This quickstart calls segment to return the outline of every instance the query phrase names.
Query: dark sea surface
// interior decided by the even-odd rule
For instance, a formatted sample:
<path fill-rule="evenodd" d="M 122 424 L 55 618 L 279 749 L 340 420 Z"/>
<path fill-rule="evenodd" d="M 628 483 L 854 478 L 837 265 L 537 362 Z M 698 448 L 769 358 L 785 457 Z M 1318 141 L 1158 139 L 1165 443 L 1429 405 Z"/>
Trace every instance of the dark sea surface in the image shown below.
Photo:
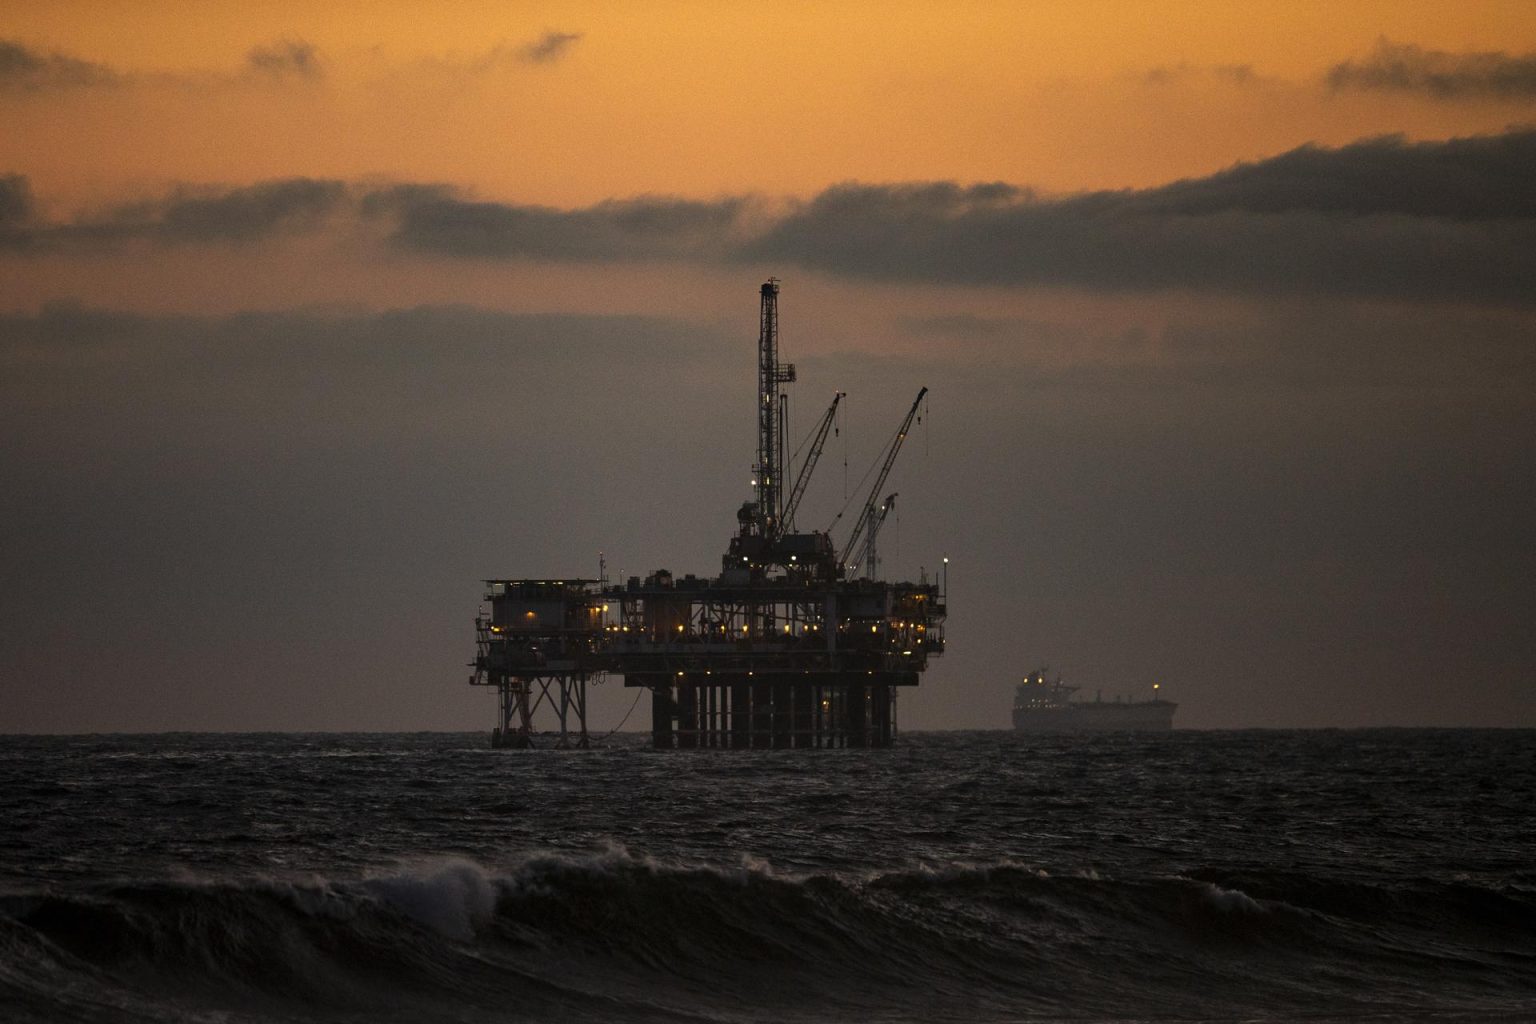
<path fill-rule="evenodd" d="M 484 735 L 190 735 L 0 738 L 0 1021 L 961 1021 L 1034 1020 L 1465 1021 L 1536 1019 L 1536 731 L 1207 731 L 1075 738 L 986 733 L 908 734 L 888 751 L 652 752 L 628 735 L 586 752 L 488 750 Z"/>

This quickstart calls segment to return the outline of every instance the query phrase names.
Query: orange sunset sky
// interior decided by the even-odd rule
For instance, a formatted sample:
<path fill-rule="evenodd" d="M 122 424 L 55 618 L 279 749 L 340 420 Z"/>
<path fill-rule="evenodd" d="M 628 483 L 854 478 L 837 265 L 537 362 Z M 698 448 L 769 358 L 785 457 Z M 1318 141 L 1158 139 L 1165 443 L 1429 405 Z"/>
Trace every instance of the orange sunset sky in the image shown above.
<path fill-rule="evenodd" d="M 1313 144 L 1334 146 L 1390 132 L 1431 139 L 1497 131 L 1531 119 L 1529 95 L 1470 94 L 1450 101 L 1417 91 L 1330 87 L 1326 75 L 1342 62 L 1366 60 L 1383 43 L 1455 55 L 1536 49 L 1536 7 L 1525 3 L 783 3 L 449 4 L 260 2 L 238 5 L 82 2 L 0 4 L 0 36 L 54 71 L 9 74 L 0 92 L 0 170 L 26 176 L 38 209 L 59 220 L 187 186 L 237 186 L 292 177 L 446 183 L 483 199 L 568 208 L 639 196 L 797 198 L 839 182 L 1003 181 L 1055 194 L 1154 186 Z M 158 287 L 139 253 L 124 267 L 12 263 L 0 306 L 24 310 L 47 298 L 92 289 L 139 308 L 266 306 L 309 290 L 311 299 L 399 297 L 398 281 L 378 292 L 376 268 L 360 270 L 326 252 L 325 295 L 310 266 L 298 280 L 241 266 L 239 286 L 208 281 L 195 296 Z M 417 278 L 422 297 L 506 303 L 507 284 L 458 270 L 454 282 Z M 209 254 L 157 254 L 171 276 L 207 274 Z"/>
<path fill-rule="evenodd" d="M 123 77 L 119 87 L 7 94 L 0 160 L 35 179 L 46 198 L 67 205 L 176 182 L 242 182 L 282 176 L 384 176 L 465 184 L 493 197 L 565 206 L 651 191 L 699 196 L 744 190 L 802 195 L 839 180 L 1005 180 L 1057 191 L 1145 186 L 1212 171 L 1309 142 L 1335 145 L 1386 131 L 1428 137 L 1500 130 L 1529 111 L 1511 102 L 1436 103 L 1420 97 L 1332 91 L 1322 81 L 1330 66 L 1367 55 L 1382 39 L 1450 52 L 1520 50 L 1536 45 L 1536 9 L 1525 3 L 913 3 L 779 4 L 255 3 L 231 5 L 150 2 L 5 3 L 0 17 L 6 36 L 35 50 L 98 64 Z M 251 52 L 287 41 L 314 48 L 309 73 L 253 73 Z M 544 61 L 517 58 L 550 31 L 578 36 Z"/>

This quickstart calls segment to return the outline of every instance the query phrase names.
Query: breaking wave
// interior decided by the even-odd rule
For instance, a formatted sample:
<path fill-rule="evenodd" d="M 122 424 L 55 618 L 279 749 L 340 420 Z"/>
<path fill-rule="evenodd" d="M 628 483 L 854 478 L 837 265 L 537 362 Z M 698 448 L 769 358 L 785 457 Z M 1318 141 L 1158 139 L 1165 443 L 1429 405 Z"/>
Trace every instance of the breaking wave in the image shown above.
<path fill-rule="evenodd" d="M 1264 1017 L 1275 1010 L 1324 1019 L 1399 1008 L 1404 1018 L 1439 1019 L 1518 1012 L 1536 980 L 1536 894 L 1530 888 L 1430 883 L 1396 889 L 1271 872 L 1118 878 L 1052 873 L 1013 861 L 911 868 L 863 875 L 782 871 L 760 862 L 708 864 L 656 860 L 616 848 L 588 855 L 538 854 L 496 868 L 461 859 L 423 861 L 359 879 L 180 879 L 0 898 L 0 1004 L 19 1020 L 285 1019 L 295 1014 L 390 1020 L 909 1019 Z"/>

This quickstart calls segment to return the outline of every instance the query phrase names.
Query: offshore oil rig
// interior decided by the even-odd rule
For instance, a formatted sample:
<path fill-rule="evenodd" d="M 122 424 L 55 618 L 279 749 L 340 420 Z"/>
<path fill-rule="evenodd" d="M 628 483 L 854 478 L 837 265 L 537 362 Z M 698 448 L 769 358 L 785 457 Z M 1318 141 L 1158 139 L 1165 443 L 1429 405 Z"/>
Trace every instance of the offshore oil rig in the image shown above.
<path fill-rule="evenodd" d="M 894 740 L 897 687 L 916 685 L 929 660 L 944 650 L 945 593 L 939 581 L 887 582 L 878 579 L 877 537 L 897 495 L 877 500 L 927 391 L 924 387 L 883 451 L 879 471 L 845 543 L 836 549 L 829 531 L 796 532 L 795 515 L 834 423 L 842 393 L 835 394 L 791 483 L 785 446 L 787 397 L 780 388 L 796 379 L 794 365 L 779 362 L 778 282 L 772 278 L 761 287 L 756 462 L 753 468 L 754 499 L 742 505 L 718 576 L 675 575 L 665 569 L 611 585 L 600 570 L 598 579 L 490 579 L 476 626 L 477 647 L 470 684 L 496 688 L 500 705 L 492 746 L 525 748 L 534 744 L 533 714 L 547 704 L 559 720 L 556 747 L 587 747 L 587 688 L 607 674 L 623 675 L 624 685 L 651 690 L 653 746 L 660 749 L 886 747 Z"/>

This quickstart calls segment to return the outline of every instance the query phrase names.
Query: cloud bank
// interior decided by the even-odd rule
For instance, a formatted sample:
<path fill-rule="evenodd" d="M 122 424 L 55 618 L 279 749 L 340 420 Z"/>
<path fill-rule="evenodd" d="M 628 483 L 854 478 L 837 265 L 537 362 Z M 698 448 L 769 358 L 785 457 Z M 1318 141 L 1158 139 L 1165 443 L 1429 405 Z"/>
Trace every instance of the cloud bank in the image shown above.
<path fill-rule="evenodd" d="M 513 258 L 593 262 L 657 259 L 720 259 L 729 257 L 728 240 L 747 202 L 739 197 L 707 202 L 655 197 L 607 201 L 583 209 L 564 211 L 545 207 L 474 201 L 458 198 L 450 190 L 410 187 L 371 194 L 365 201 L 367 210 L 392 214 L 397 220 L 390 241 L 404 248 L 433 254 L 486 259 Z"/>
<path fill-rule="evenodd" d="M 303 80 L 315 81 L 323 77 L 323 63 L 317 47 L 302 40 L 284 38 L 270 43 L 254 46 L 247 52 L 244 64 L 238 73 L 208 74 L 156 72 L 132 73 L 63 53 L 42 51 L 15 40 L 0 39 L 0 93 L 37 94 L 65 89 L 127 86 L 131 84 L 157 83 L 175 86 L 205 86 L 211 82 Z"/>
<path fill-rule="evenodd" d="M 1501 99 L 1536 100 L 1536 54 L 1510 54 L 1503 51 L 1452 53 L 1380 39 L 1370 55 L 1359 61 L 1346 61 L 1333 66 L 1326 75 L 1327 84 L 1335 90 L 1362 90 L 1421 94 L 1440 100 Z"/>
<path fill-rule="evenodd" d="M 27 46 L 15 40 L 0 39 L 0 91 L 32 92 L 56 89 L 115 85 L 122 81 L 123 76 L 107 66 L 55 52 L 44 52 Z"/>
<path fill-rule="evenodd" d="M 568 211 L 466 200 L 442 191 L 401 194 L 391 244 L 421 252 L 475 259 L 627 260 L 660 259 L 791 264 L 846 278 L 982 285 L 1053 284 L 1096 288 L 1306 292 L 1527 303 L 1536 258 L 1536 131 L 1413 144 L 1397 136 L 1373 139 L 1336 149 L 1309 146 L 1212 175 L 1155 188 L 1047 198 L 1005 183 L 842 184 L 771 217 L 743 196 L 704 202 L 644 198 Z"/>
<path fill-rule="evenodd" d="M 146 237 L 166 242 L 253 241 L 286 232 L 313 229 L 342 204 L 348 194 L 347 186 L 338 181 L 298 178 L 227 190 L 201 189 L 181 189 L 162 200 L 119 207 L 98 221 L 75 225 L 80 232 L 111 237 Z"/>
<path fill-rule="evenodd" d="M 3 240 L 12 248 L 102 244 L 138 239 L 164 244 L 207 243 L 250 244 L 284 234 L 321 230 L 345 217 L 400 253 L 466 260 L 598 263 L 658 261 L 794 266 L 845 279 L 986 286 L 1062 286 L 1131 291 L 1168 289 L 1260 294 L 1305 294 L 1530 305 L 1536 260 L 1536 129 L 1424 143 L 1389 135 L 1337 148 L 1309 146 L 1206 176 L 1157 187 L 1050 197 L 1005 182 L 968 185 L 951 182 L 835 185 L 809 199 L 775 205 L 760 197 L 734 196 L 705 200 L 647 196 L 567 209 L 477 199 L 445 185 L 406 184 L 382 186 L 297 178 L 239 188 L 183 189 L 155 202 L 130 204 L 67 223 L 40 224 L 12 219 Z M 11 207 L 26 208 L 27 181 L 13 177 L 2 187 Z"/>

